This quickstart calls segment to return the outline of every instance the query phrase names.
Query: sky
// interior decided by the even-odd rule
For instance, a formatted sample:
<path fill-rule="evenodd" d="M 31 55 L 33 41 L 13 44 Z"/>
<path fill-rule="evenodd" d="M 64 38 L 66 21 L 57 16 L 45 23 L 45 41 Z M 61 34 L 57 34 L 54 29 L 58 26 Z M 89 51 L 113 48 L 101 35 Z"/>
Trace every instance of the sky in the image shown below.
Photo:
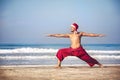
<path fill-rule="evenodd" d="M 82 43 L 85 44 L 91 43 L 106 44 L 120 44 L 120 0 L 0 0 L 0 43 L 25 44 L 40 44 L 55 43 L 59 44 L 60 43 L 70 43 L 69 39 L 60 38 L 56 38 L 46 37 L 46 34 L 52 34 L 59 33 L 63 34 L 66 33 L 70 33 L 70 25 L 75 22 L 79 25 L 79 27 L 78 31 L 81 31 L 91 33 L 105 34 L 106 36 L 101 38 L 101 37 L 94 38 L 90 37 L 86 37 L 82 38 Z"/>

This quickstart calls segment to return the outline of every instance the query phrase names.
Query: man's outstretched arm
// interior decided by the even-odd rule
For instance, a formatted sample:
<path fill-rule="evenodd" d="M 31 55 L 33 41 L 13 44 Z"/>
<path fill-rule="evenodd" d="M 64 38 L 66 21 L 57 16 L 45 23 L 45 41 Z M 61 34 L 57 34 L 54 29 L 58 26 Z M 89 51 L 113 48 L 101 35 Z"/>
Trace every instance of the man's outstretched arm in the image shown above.
<path fill-rule="evenodd" d="M 92 37 L 104 37 L 106 35 L 101 34 L 97 34 L 91 33 L 81 32 L 82 37 L 83 36 Z"/>
<path fill-rule="evenodd" d="M 69 38 L 69 35 L 67 34 L 49 34 L 46 36 L 51 37 L 56 37 L 65 38 Z"/>

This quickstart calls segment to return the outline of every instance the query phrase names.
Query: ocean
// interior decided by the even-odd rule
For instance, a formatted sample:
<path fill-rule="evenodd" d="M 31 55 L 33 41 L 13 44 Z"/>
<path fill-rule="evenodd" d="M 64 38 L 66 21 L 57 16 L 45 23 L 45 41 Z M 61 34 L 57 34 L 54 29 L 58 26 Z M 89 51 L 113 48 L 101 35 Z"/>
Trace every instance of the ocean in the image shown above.
<path fill-rule="evenodd" d="M 70 46 L 70 44 L 0 44 L 0 66 L 9 66 L 13 65 L 16 66 L 20 65 L 18 66 L 25 65 L 37 65 L 35 66 L 44 65 L 55 65 L 57 63 L 56 52 L 59 50 L 57 49 L 65 48 Z M 105 64 L 120 64 L 120 44 L 83 44 L 84 49 L 88 52 L 88 54 L 99 61 L 100 63 Z M 62 64 L 65 65 L 86 65 L 86 62 L 85 62 L 74 56 L 68 56 L 70 57 L 66 57 L 63 61 Z"/>

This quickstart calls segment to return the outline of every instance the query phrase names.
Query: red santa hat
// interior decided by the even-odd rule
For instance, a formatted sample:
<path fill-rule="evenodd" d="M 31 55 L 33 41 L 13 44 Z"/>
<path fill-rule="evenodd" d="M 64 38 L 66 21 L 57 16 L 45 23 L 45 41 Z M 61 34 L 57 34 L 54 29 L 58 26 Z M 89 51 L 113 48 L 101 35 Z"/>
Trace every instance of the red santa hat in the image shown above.
<path fill-rule="evenodd" d="M 73 23 L 71 26 L 75 28 L 77 32 L 78 27 L 79 27 L 77 23 Z"/>

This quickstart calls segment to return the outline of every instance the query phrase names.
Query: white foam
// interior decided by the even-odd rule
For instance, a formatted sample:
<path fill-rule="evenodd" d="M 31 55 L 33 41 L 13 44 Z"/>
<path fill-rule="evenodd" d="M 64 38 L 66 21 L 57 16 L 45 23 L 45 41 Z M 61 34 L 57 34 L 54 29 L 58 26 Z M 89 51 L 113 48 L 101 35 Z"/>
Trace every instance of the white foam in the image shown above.
<path fill-rule="evenodd" d="M 24 48 L 10 49 L 0 49 L 0 54 L 6 53 L 4 54 L 15 53 L 55 53 L 59 50 L 57 49 L 56 49 L 48 48 L 50 49 L 46 48 L 31 48 L 27 47 L 29 48 Z M 85 50 L 89 53 L 93 53 L 92 54 L 96 53 L 107 54 L 114 54 L 112 53 L 116 54 L 120 54 L 120 50 Z"/>
<path fill-rule="evenodd" d="M 116 54 L 120 53 L 120 50 L 87 50 L 88 53 L 104 53 L 102 54 L 106 53 L 110 53 L 108 54 L 113 53 L 118 53 Z"/>
<path fill-rule="evenodd" d="M 38 48 L 20 48 L 16 49 L 0 49 L 0 53 L 53 53 L 57 52 L 57 49 L 52 49 Z"/>
<path fill-rule="evenodd" d="M 49 59 L 56 59 L 56 56 L 50 56 L 46 55 L 44 56 L 1 56 L 0 59 L 3 60 L 31 60 L 44 59 L 48 60 Z M 110 55 L 112 56 L 106 55 L 108 56 L 104 55 L 92 55 L 93 58 L 102 59 L 120 59 L 120 56 Z M 74 56 L 69 56 L 69 59 L 76 59 L 76 57 Z"/>
<path fill-rule="evenodd" d="M 41 59 L 54 59 L 56 57 L 54 56 L 3 56 L 1 57 L 0 58 L 0 59 L 5 60 L 3 59 L 8 60 L 28 60 Z"/>

